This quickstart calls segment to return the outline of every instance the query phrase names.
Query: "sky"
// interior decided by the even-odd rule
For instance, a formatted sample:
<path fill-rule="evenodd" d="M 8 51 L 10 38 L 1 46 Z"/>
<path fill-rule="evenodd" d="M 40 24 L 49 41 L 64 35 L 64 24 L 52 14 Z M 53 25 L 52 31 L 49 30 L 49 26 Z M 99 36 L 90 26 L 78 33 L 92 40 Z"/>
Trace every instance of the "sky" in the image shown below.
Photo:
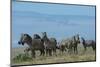
<path fill-rule="evenodd" d="M 15 47 L 22 47 L 17 44 L 17 43 L 20 38 L 21 33 L 27 33 L 32 36 L 34 36 L 32 35 L 36 33 L 40 35 L 41 35 L 41 32 L 47 32 L 47 34 L 50 39 L 50 37 L 54 37 L 58 40 L 56 41 L 60 41 L 60 40 L 68 38 L 76 34 L 80 34 L 80 36 L 84 37 L 86 39 L 91 39 L 95 40 L 95 7 L 93 6 L 83 6 L 75 5 L 71 5 L 65 4 L 67 5 L 60 4 L 56 4 L 40 3 L 23 2 L 19 2 L 13 1 L 12 4 L 12 46 Z"/>
<path fill-rule="evenodd" d="M 95 7 L 86 6 L 82 6 L 70 5 L 65 6 L 67 5 L 56 4 L 52 4 L 42 3 L 37 3 L 23 2 L 13 2 L 14 8 L 13 6 L 13 11 L 29 11 L 27 12 L 32 11 L 34 11 L 42 13 L 51 14 L 55 14 L 59 15 L 57 14 L 64 15 L 82 15 L 95 16 L 95 12 L 94 14 L 95 10 L 94 11 Z"/>

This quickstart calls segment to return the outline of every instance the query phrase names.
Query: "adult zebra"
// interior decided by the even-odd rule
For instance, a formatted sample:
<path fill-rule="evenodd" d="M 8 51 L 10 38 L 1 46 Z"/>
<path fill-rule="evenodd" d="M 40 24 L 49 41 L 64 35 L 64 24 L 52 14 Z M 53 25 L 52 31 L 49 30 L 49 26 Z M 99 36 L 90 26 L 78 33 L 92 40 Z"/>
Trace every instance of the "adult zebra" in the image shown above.
<path fill-rule="evenodd" d="M 68 39 L 67 40 L 65 44 L 68 49 L 68 51 L 70 54 L 74 51 L 75 54 L 78 54 L 78 45 L 80 42 L 79 34 L 78 34 L 76 35 L 75 35 L 72 37 Z"/>
<path fill-rule="evenodd" d="M 33 39 L 41 39 L 42 43 L 43 41 L 39 35 L 38 34 L 34 34 L 33 37 Z M 27 55 L 29 52 L 30 51 L 31 51 L 30 47 L 27 47 L 24 51 Z M 41 57 L 42 53 L 42 51 L 40 55 Z"/>
<path fill-rule="evenodd" d="M 48 55 L 51 56 L 53 52 L 56 56 L 56 52 L 57 42 L 55 38 L 49 38 L 48 39 L 47 34 L 48 33 L 44 32 L 42 34 L 42 39 L 44 42 L 45 49 L 46 51 L 46 55 L 50 54 Z"/>
<path fill-rule="evenodd" d="M 87 49 L 87 47 L 92 47 L 93 51 L 97 50 L 96 49 L 96 42 L 93 40 L 86 40 L 82 37 L 81 36 L 83 47 L 84 47 L 84 51 L 88 50 Z"/>
<path fill-rule="evenodd" d="M 36 58 L 35 57 L 35 51 L 38 50 L 42 53 L 40 54 L 43 55 L 45 54 L 44 49 L 44 44 L 42 40 L 40 39 L 33 39 L 35 38 L 31 39 L 33 38 L 28 34 L 22 34 L 19 41 L 18 40 L 18 44 L 20 44 L 24 45 L 26 43 L 29 47 L 31 51 L 32 55 L 32 57 Z M 28 50 L 29 50 L 29 49 L 28 48 Z"/>

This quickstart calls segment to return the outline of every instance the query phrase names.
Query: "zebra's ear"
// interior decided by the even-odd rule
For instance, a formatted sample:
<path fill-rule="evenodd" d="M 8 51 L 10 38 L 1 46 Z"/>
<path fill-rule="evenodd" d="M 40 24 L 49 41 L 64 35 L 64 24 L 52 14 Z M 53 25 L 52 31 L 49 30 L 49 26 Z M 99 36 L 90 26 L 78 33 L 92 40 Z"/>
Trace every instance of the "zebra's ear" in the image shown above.
<path fill-rule="evenodd" d="M 82 40 L 86 40 L 82 37 L 81 38 Z"/>
<path fill-rule="evenodd" d="M 43 33 L 46 34 L 46 32 Z"/>
<path fill-rule="evenodd" d="M 46 34 L 46 32 L 42 32 L 42 34 Z"/>
<path fill-rule="evenodd" d="M 43 36 L 45 33 L 45 32 L 41 32 Z"/>

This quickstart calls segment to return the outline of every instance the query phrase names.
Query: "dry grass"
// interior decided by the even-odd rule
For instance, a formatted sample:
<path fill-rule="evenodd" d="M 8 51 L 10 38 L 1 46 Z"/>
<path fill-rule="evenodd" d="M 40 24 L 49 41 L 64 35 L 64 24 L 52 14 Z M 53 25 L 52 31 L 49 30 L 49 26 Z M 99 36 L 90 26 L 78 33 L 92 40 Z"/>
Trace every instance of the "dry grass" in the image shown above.
<path fill-rule="evenodd" d="M 71 55 L 66 52 L 65 52 L 62 54 L 58 49 L 57 52 L 57 56 L 52 55 L 54 56 L 39 56 L 39 51 L 36 52 L 37 57 L 32 60 L 25 61 L 19 62 L 13 62 L 13 59 L 12 61 L 12 65 L 21 65 L 34 64 L 43 64 L 52 63 L 56 63 L 69 62 L 73 62 L 86 61 L 95 61 L 96 60 L 95 56 L 95 52 L 93 52 L 92 48 L 88 48 L 88 49 L 84 54 L 83 50 L 84 50 L 82 46 L 81 45 L 77 47 L 80 49 L 78 49 L 79 53 L 77 55 L 73 54 L 71 54 Z M 24 52 L 22 51 L 26 48 L 13 48 L 12 51 L 12 59 L 17 55 Z"/>

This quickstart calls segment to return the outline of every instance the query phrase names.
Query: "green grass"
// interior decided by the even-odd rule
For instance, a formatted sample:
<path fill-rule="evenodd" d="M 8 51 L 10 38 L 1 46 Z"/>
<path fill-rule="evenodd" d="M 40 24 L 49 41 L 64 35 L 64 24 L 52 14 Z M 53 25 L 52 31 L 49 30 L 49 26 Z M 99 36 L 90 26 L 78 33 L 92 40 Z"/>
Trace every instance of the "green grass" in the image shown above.
<path fill-rule="evenodd" d="M 84 50 L 82 45 L 79 45 L 78 48 L 79 48 L 78 51 L 80 53 L 76 54 L 78 55 L 72 54 L 71 55 L 66 52 L 65 52 L 62 54 L 58 49 L 57 52 L 57 56 L 53 55 L 54 56 L 39 56 L 40 52 L 38 50 L 36 53 L 36 58 L 31 58 L 31 56 L 29 55 L 26 56 L 23 52 L 23 50 L 26 48 L 13 48 L 12 51 L 13 51 L 12 54 L 12 65 L 20 65 L 35 64 L 40 64 L 53 63 L 68 62 L 72 62 L 87 61 L 95 61 L 96 60 L 95 56 L 95 52 L 91 49 L 93 48 L 88 48 L 88 49 L 84 54 L 83 50 Z"/>

